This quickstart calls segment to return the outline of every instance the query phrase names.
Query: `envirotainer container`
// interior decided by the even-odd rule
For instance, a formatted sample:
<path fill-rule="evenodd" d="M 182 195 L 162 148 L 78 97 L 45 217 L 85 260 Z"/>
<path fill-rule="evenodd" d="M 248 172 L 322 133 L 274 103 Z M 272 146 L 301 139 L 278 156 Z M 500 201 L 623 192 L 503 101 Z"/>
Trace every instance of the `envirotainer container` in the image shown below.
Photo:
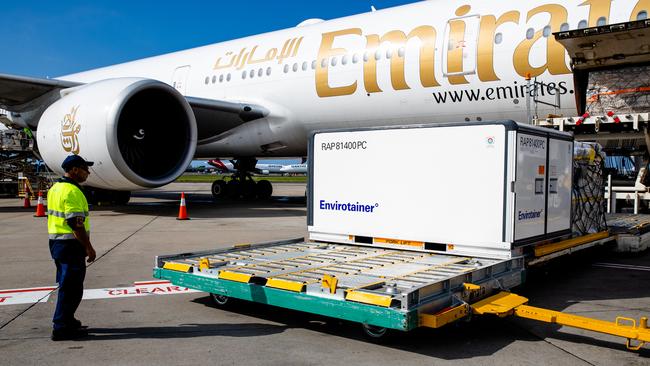
<path fill-rule="evenodd" d="M 431 251 L 496 258 L 510 258 L 521 255 L 526 245 L 571 234 L 571 213 L 573 136 L 567 133 L 506 121 L 477 123 L 462 123 L 319 131 L 311 134 L 309 151 L 308 231 L 310 240 L 387 247 L 407 247 L 413 250 Z"/>

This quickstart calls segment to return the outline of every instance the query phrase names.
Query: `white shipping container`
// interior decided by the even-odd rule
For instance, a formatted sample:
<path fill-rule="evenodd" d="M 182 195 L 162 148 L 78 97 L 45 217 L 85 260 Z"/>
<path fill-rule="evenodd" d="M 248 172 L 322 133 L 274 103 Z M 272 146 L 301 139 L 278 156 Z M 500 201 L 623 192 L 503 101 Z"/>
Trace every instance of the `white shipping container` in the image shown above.
<path fill-rule="evenodd" d="M 505 258 L 521 255 L 521 248 L 528 244 L 570 233 L 573 141 L 571 134 L 504 121 L 498 122 L 411 126 L 315 132 L 310 139 L 308 226 L 310 239 L 386 247 L 407 246 L 411 249 L 441 251 L 453 254 Z"/>

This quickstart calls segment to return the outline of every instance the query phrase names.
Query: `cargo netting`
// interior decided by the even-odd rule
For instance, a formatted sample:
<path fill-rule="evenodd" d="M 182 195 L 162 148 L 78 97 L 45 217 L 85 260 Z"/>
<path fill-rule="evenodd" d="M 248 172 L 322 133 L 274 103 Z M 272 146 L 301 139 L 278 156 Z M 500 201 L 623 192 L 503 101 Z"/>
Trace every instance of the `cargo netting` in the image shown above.
<path fill-rule="evenodd" d="M 611 111 L 618 113 L 642 113 L 650 111 L 650 66 L 632 66 L 610 70 L 594 71 L 589 74 L 586 98 L 586 111 L 592 115 L 604 115 Z"/>
<path fill-rule="evenodd" d="M 603 231 L 607 229 L 606 215 L 606 202 L 604 196 L 604 176 L 605 160 L 606 156 L 599 144 L 593 143 L 578 142 L 576 141 L 574 145 L 574 160 L 573 167 L 574 171 L 573 186 L 572 209 L 572 226 L 573 232 L 582 235 L 599 232 Z"/>

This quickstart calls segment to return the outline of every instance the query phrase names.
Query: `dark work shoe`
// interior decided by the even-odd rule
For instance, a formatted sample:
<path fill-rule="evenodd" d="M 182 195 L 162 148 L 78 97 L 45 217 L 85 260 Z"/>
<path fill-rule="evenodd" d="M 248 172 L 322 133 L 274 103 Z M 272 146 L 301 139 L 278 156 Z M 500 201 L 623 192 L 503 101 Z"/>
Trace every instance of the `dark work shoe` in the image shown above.
<path fill-rule="evenodd" d="M 86 329 L 89 327 L 87 326 L 82 324 L 80 320 L 76 319 L 74 319 L 72 323 L 72 326 L 77 329 Z"/>
<path fill-rule="evenodd" d="M 86 329 L 77 329 L 63 328 L 61 329 L 57 329 L 52 331 L 51 339 L 54 341 L 72 340 L 82 338 L 88 336 L 88 333 Z"/>

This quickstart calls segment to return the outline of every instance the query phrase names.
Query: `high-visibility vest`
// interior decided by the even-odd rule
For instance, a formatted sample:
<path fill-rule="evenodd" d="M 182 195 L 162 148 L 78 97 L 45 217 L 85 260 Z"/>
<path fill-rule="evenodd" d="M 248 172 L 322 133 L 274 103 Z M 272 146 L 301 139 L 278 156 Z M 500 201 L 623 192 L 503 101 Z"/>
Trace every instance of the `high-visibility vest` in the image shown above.
<path fill-rule="evenodd" d="M 68 224 L 66 220 L 75 217 L 83 217 L 86 232 L 90 233 L 89 210 L 87 201 L 82 191 L 76 185 L 62 181 L 56 183 L 49 189 L 47 197 L 48 219 L 48 233 L 50 239 L 75 239 L 72 228 Z"/>

